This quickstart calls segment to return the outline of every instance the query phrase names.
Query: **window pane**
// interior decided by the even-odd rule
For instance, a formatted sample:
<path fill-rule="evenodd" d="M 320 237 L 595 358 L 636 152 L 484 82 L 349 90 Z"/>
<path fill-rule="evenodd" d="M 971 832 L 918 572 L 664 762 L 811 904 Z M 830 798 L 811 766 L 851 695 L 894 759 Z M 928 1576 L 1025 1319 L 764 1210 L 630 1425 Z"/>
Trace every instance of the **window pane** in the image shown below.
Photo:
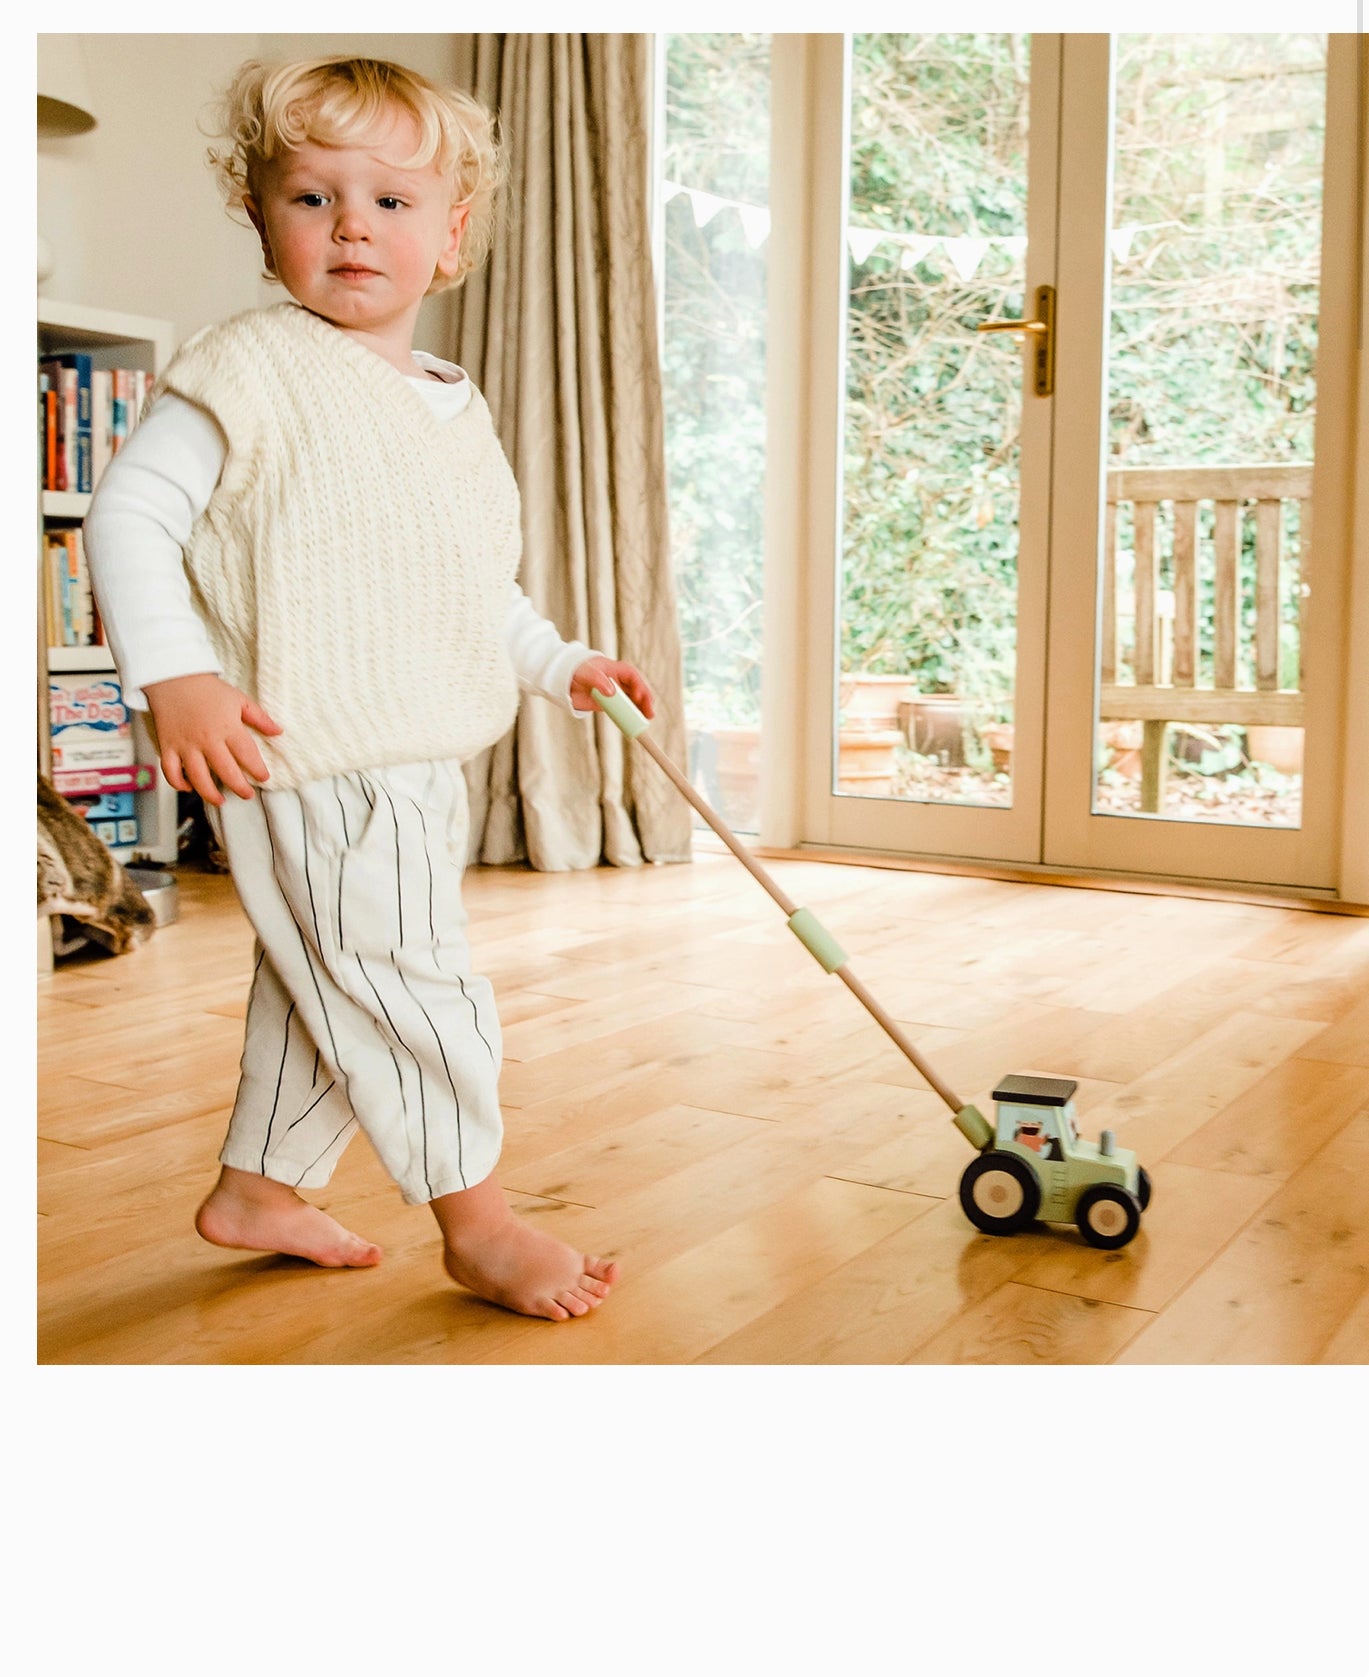
<path fill-rule="evenodd" d="M 1301 822 L 1301 559 L 1313 463 L 1326 87 L 1326 37 L 1312 34 L 1194 35 L 1117 36 L 1107 404 L 1109 449 L 1095 811 L 1110 814 L 1291 827 Z"/>
<path fill-rule="evenodd" d="M 666 104 L 661 191 L 664 201 L 664 318 L 662 351 L 672 553 L 679 606 L 692 777 L 731 827 L 754 832 L 758 824 L 758 802 L 765 426 L 765 324 L 769 167 L 769 36 L 762 34 L 687 34 L 666 37 Z"/>

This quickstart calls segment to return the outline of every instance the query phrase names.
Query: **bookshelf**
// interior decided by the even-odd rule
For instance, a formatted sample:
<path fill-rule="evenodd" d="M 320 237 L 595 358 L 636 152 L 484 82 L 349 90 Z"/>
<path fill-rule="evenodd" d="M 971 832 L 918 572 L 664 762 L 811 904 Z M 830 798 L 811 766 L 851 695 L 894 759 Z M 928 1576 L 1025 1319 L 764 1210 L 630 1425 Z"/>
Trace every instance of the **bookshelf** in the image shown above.
<path fill-rule="evenodd" d="M 174 346 L 171 322 L 41 298 L 37 307 L 37 360 L 73 352 L 87 352 L 96 368 L 139 368 L 155 376 L 166 363 Z M 81 523 L 90 505 L 91 494 L 44 489 L 41 459 L 36 479 L 39 485 L 38 541 L 38 637 L 37 728 L 39 768 L 50 774 L 52 759 L 49 719 L 49 675 L 57 673 L 97 675 L 115 670 L 108 646 L 52 646 L 46 607 L 46 541 L 49 533 Z M 178 795 L 158 774 L 154 787 L 134 794 L 140 836 L 135 844 L 109 847 L 120 862 L 174 863 L 177 859 Z M 144 715 L 133 713 L 136 761 L 155 764 L 156 754 Z"/>

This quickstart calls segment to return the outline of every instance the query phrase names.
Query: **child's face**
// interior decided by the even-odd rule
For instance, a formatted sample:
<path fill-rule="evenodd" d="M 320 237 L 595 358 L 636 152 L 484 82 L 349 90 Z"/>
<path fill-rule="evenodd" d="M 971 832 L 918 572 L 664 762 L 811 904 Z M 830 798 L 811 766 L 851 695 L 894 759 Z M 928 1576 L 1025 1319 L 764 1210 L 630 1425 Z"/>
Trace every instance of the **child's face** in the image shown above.
<path fill-rule="evenodd" d="M 450 187 L 434 163 L 417 170 L 398 166 L 416 148 L 417 127 L 411 114 L 399 109 L 369 143 L 352 146 L 324 146 L 307 141 L 264 164 L 246 206 L 278 278 L 297 301 L 342 329 L 398 340 L 407 328 L 410 343 L 419 305 L 437 271 L 454 273 L 467 207 L 450 205 Z"/>

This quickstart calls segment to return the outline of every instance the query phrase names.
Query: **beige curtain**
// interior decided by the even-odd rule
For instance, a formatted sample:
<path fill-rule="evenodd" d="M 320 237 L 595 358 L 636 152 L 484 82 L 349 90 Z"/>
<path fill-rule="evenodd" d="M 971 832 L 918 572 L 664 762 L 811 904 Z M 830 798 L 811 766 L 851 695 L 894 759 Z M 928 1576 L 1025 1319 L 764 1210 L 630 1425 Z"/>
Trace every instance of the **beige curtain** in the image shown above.
<path fill-rule="evenodd" d="M 522 585 L 535 606 L 568 637 L 638 665 L 659 697 L 653 736 L 677 762 L 685 755 L 680 648 L 669 554 L 661 388 L 650 236 L 648 160 L 651 54 L 645 34 L 541 34 L 467 36 L 464 85 L 497 114 L 509 170 L 508 221 L 483 269 L 467 278 L 459 294 L 455 356 L 482 389 L 521 489 L 524 539 Z M 582 722 L 544 701 L 528 699 L 510 735 L 468 767 L 472 812 L 472 859 L 495 864 L 527 859 L 539 871 L 689 859 L 689 808 L 653 763 L 602 715 Z"/>

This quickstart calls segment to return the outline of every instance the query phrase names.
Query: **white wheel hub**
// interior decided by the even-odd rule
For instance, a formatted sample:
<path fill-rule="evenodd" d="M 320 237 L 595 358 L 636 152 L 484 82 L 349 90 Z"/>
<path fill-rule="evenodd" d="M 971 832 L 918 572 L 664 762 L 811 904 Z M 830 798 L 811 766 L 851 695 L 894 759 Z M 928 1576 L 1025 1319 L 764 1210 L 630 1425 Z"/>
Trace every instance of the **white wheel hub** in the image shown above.
<path fill-rule="evenodd" d="M 973 1183 L 972 1196 L 975 1204 L 985 1215 L 999 1219 L 1009 1218 L 1020 1210 L 1024 1202 L 1023 1188 L 1017 1178 L 1005 1170 L 997 1169 L 983 1172 Z"/>
<path fill-rule="evenodd" d="M 1128 1221 L 1125 1207 L 1120 1203 L 1111 1199 L 1100 1199 L 1091 1204 L 1087 1214 L 1090 1227 L 1096 1232 L 1107 1237 L 1114 1237 L 1125 1231 Z"/>

